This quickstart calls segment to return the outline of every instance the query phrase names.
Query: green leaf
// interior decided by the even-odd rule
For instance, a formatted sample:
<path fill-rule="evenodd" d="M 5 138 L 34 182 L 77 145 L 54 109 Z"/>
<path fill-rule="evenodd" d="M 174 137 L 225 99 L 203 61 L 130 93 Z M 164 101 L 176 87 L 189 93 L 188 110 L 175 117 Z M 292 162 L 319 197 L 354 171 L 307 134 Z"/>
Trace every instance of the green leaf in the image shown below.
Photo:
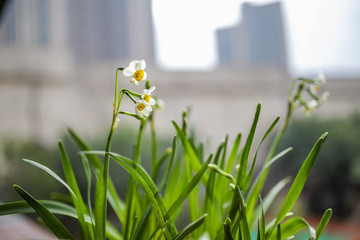
<path fill-rule="evenodd" d="M 285 222 L 281 224 L 281 238 L 284 239 L 290 237 L 294 235 L 303 229 L 306 228 L 308 229 L 310 236 L 310 240 L 315 240 L 315 230 L 310 226 L 306 220 L 300 217 L 295 217 L 285 221 Z M 271 235 L 271 236 L 267 239 L 272 240 L 278 239 L 277 236 L 279 233 L 278 231 L 273 231 Z M 269 234 L 270 232 L 266 233 Z"/>
<path fill-rule="evenodd" d="M 58 214 L 71 217 L 73 218 L 77 218 L 77 213 L 75 208 L 66 204 L 60 202 L 49 200 L 38 200 L 38 202 L 45 206 L 50 212 L 54 214 Z M 6 203 L 0 205 L 0 216 L 5 215 L 15 214 L 22 213 L 33 213 L 36 211 L 25 201 L 15 201 L 17 202 Z M 122 236 L 110 222 L 107 222 L 106 231 L 107 229 L 107 237 L 110 239 L 122 239 Z M 92 224 L 91 218 L 89 216 L 85 216 L 85 221 L 90 224 Z"/>
<path fill-rule="evenodd" d="M 204 226 L 207 230 L 209 232 L 210 236 L 214 236 L 216 232 L 217 229 L 212 226 L 219 226 L 221 223 L 220 219 L 222 219 L 222 216 L 218 216 L 221 211 L 217 206 L 218 206 L 218 201 L 217 201 L 215 192 L 220 191 L 222 190 L 216 185 L 217 179 L 217 175 L 215 171 L 214 171 L 210 173 L 208 181 L 205 190 L 205 195 L 204 199 L 203 212 L 206 212 L 210 216 Z M 218 166 L 221 153 L 224 146 L 225 142 L 222 142 L 219 146 L 216 153 L 213 164 L 211 164 L 217 168 L 215 169 L 219 169 Z M 223 187 L 225 186 L 221 186 L 219 187 Z"/>
<path fill-rule="evenodd" d="M 330 208 L 326 210 L 316 230 L 316 240 L 318 240 L 320 237 L 322 233 L 329 221 L 331 217 L 332 213 L 332 208 L 331 210 Z"/>
<path fill-rule="evenodd" d="M 260 200 L 261 212 L 261 216 L 259 226 L 259 230 L 258 235 L 260 240 L 265 240 L 265 221 L 264 212 L 263 203 L 260 196 L 259 195 Z"/>
<path fill-rule="evenodd" d="M 47 226 L 55 235 L 57 237 L 61 239 L 73 239 L 73 237 L 71 234 L 61 222 L 43 205 L 38 201 L 35 199 L 28 193 L 19 186 L 15 185 L 13 187 L 22 198 L 30 205 L 44 222 Z"/>
<path fill-rule="evenodd" d="M 202 224 L 207 216 L 207 214 L 205 214 L 198 219 L 184 228 L 183 231 L 178 234 L 173 240 L 180 240 L 184 239 L 195 230 Z"/>
<path fill-rule="evenodd" d="M 260 102 L 257 106 L 257 107 L 253 122 L 249 133 L 242 153 L 240 161 L 240 164 L 236 180 L 241 190 L 245 190 L 245 184 L 246 174 L 249 157 L 250 152 L 252 144 L 260 114 L 261 109 L 261 105 Z"/>
<path fill-rule="evenodd" d="M 190 182 L 181 193 L 169 209 L 167 213 L 166 212 L 165 220 L 166 220 L 181 206 L 184 201 L 195 187 L 196 187 L 199 182 L 204 175 L 212 158 L 212 155 L 210 155 L 206 162 L 193 178 Z"/>
<path fill-rule="evenodd" d="M 221 159 L 220 164 L 218 164 L 221 169 L 225 169 L 225 164 L 227 152 L 227 148 L 228 144 L 229 135 L 227 134 L 224 141 L 224 146 L 223 153 Z"/>
<path fill-rule="evenodd" d="M 328 133 L 324 133 L 319 139 L 307 157 L 299 171 L 294 181 L 280 210 L 276 219 L 275 225 L 279 224 L 284 218 L 286 215 L 291 209 L 295 203 L 299 196 L 304 186 L 309 174 L 311 169 L 320 150 L 324 142 L 327 137 Z"/>
<path fill-rule="evenodd" d="M 161 166 L 165 161 L 168 156 L 172 153 L 172 149 L 170 148 L 168 148 L 163 154 L 160 158 L 155 164 L 152 169 L 151 174 L 151 176 L 155 183 L 157 180 L 157 176 L 158 178 L 160 168 Z"/>
<path fill-rule="evenodd" d="M 46 172 L 47 173 L 59 182 L 68 189 L 71 194 L 72 195 L 76 197 L 75 193 L 73 191 L 66 182 L 62 179 L 55 173 L 52 170 L 41 164 L 33 161 L 31 160 L 26 159 L 22 159 L 23 162 L 27 163 L 36 167 Z"/>
<path fill-rule="evenodd" d="M 280 118 L 281 117 L 277 117 L 273 122 L 270 127 L 269 127 L 264 135 L 258 145 L 253 159 L 252 164 L 248 173 L 245 180 L 244 187 L 244 192 L 248 192 L 247 191 L 250 185 L 252 178 L 252 176 L 254 171 L 255 165 L 257 158 L 258 152 L 261 146 L 264 141 L 274 128 L 278 122 Z"/>
<path fill-rule="evenodd" d="M 111 178 L 109 178 L 108 185 L 108 200 L 110 204 L 118 218 L 121 223 L 124 224 L 125 218 L 125 204 L 120 198 L 116 190 L 114 183 L 112 182 Z M 90 163 L 94 168 L 95 173 L 98 179 L 102 174 L 103 170 L 103 166 L 99 158 L 94 154 L 86 154 L 86 156 Z M 76 134 L 72 129 L 68 129 L 68 131 L 70 135 L 81 151 L 90 151 L 92 150 L 87 143 Z M 102 184 L 101 182 L 97 181 L 97 184 Z"/>
<path fill-rule="evenodd" d="M 239 145 L 240 147 L 241 137 L 242 137 L 241 133 L 239 133 L 236 138 L 231 152 L 229 157 L 225 171 L 228 173 L 231 173 L 233 168 L 234 162 L 238 153 Z"/>
<path fill-rule="evenodd" d="M 92 177 L 91 168 L 88 160 L 86 156 L 87 155 L 81 154 L 82 163 L 84 168 L 84 170 L 87 180 L 87 201 L 89 212 L 89 217 L 90 215 L 93 231 L 94 233 L 95 231 L 94 225 L 95 223 L 94 217 L 92 212 L 91 197 L 91 181 Z"/>
<path fill-rule="evenodd" d="M 139 169 L 134 169 L 125 162 L 124 158 L 120 158 L 119 156 L 115 156 L 114 154 L 110 153 L 108 154 L 120 165 L 130 174 L 137 183 L 141 186 L 152 205 L 156 216 L 158 221 L 161 226 L 165 226 L 165 222 L 162 210 L 159 206 L 158 202 L 156 199 L 156 197 L 148 184 L 137 171 Z M 165 235 L 167 239 L 171 237 L 168 231 L 165 231 Z M 148 177 L 147 181 L 152 181 L 150 177 Z"/>
<path fill-rule="evenodd" d="M 159 191 L 163 191 L 163 187 L 164 188 L 170 174 L 171 169 L 173 164 L 174 159 L 176 150 L 177 148 L 177 138 L 175 135 L 173 139 L 172 150 L 170 160 L 168 164 L 164 174 L 161 182 L 159 186 Z"/>
<path fill-rule="evenodd" d="M 247 219 L 246 212 L 246 207 L 245 202 L 242 191 L 240 189 L 238 185 L 236 188 L 238 196 L 240 200 L 239 209 L 240 226 L 239 228 L 240 234 L 244 240 L 251 240 L 250 230 Z"/>
<path fill-rule="evenodd" d="M 266 213 L 276 197 L 279 193 L 285 186 L 286 184 L 290 182 L 291 178 L 290 177 L 286 177 L 288 178 L 283 179 L 277 183 L 274 187 L 271 188 L 266 196 L 263 201 L 262 204 L 258 205 L 256 209 L 251 213 L 250 214 L 247 210 L 247 215 L 248 217 L 251 216 L 250 226 L 254 226 L 256 221 L 261 215 L 262 212 Z"/>
<path fill-rule="evenodd" d="M 230 218 L 227 218 L 224 223 L 223 226 L 224 224 L 224 229 L 226 240 L 234 240 L 233 236 L 231 234 L 231 222 Z"/>
<path fill-rule="evenodd" d="M 90 225 L 88 226 L 85 221 L 84 216 L 87 215 L 86 208 L 83 201 L 77 182 L 66 151 L 61 141 L 59 140 L 58 144 L 65 176 L 66 181 L 69 186 L 73 191 L 75 195 L 71 195 L 73 199 L 74 204 L 78 214 L 78 218 L 80 226 L 81 235 L 83 239 L 93 239 L 94 234 Z"/>
<path fill-rule="evenodd" d="M 75 218 L 77 218 L 77 214 L 75 208 L 72 207 L 66 204 L 55 201 L 49 200 L 38 200 L 41 204 L 51 211 L 52 213 L 57 214 L 69 216 Z M 21 213 L 33 213 L 34 209 L 25 201 L 15 201 L 17 202 L 5 203 L 0 205 L 0 216 L 5 215 Z"/>
<path fill-rule="evenodd" d="M 175 122 L 176 121 L 172 121 L 173 124 L 176 130 L 177 134 L 181 141 L 184 148 L 185 152 L 189 159 L 192 169 L 196 172 L 200 171 L 200 170 L 202 167 L 195 150 L 187 138 L 184 133 L 180 128 Z M 208 177 L 205 173 L 202 179 L 202 183 L 203 182 L 205 186 L 208 180 Z"/>
<path fill-rule="evenodd" d="M 252 218 L 253 211 L 255 207 L 256 203 L 261 192 L 268 172 L 273 163 L 279 159 L 287 153 L 293 149 L 291 148 L 287 148 L 275 156 L 268 162 L 265 164 L 255 180 L 248 194 L 247 199 L 247 216 Z"/>
<path fill-rule="evenodd" d="M 137 216 L 135 216 L 133 221 L 130 233 L 130 240 L 132 240 L 136 239 L 135 236 L 135 232 L 137 225 Z"/>

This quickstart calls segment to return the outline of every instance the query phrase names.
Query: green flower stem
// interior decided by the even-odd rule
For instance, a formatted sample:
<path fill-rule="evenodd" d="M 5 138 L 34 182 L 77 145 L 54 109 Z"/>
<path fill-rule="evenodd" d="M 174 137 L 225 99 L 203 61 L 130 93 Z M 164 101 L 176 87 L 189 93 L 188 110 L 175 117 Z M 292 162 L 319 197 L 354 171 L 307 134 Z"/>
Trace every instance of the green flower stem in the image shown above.
<path fill-rule="evenodd" d="M 286 114 L 285 119 L 280 128 L 272 144 L 266 159 L 266 163 L 270 161 L 273 157 L 275 154 L 276 150 L 277 150 L 281 140 L 291 120 L 294 109 L 294 103 L 296 96 L 300 95 L 299 91 L 301 91 L 300 86 L 297 91 L 297 92 L 294 97 L 293 95 L 294 91 L 297 81 L 297 79 L 295 79 L 294 81 L 293 79 L 290 89 L 288 99 L 287 113 Z"/>
<path fill-rule="evenodd" d="M 138 191 L 136 191 L 136 183 L 134 179 L 130 177 L 128 187 L 128 191 L 126 195 L 126 204 L 127 208 L 126 219 L 126 223 L 124 233 L 124 239 L 127 240 L 129 236 L 130 230 L 131 219 L 133 219 L 134 207 L 134 199 L 140 199 L 140 197 L 135 195 L 138 195 Z M 138 162 L 139 162 L 141 153 L 141 145 L 143 133 L 144 126 L 146 121 L 141 119 L 138 135 L 135 152 L 134 159 L 134 163 L 133 167 L 135 167 Z"/>
<path fill-rule="evenodd" d="M 134 99 L 130 97 L 130 95 L 135 96 L 133 97 L 141 98 L 141 94 L 125 89 L 123 89 L 119 91 L 119 95 L 118 102 L 116 106 L 117 111 L 119 112 L 120 105 L 122 98 L 122 97 L 125 92 L 128 97 L 129 95 L 129 97 L 132 101 Z M 116 103 L 116 101 L 113 102 Z"/>
<path fill-rule="evenodd" d="M 139 131 L 137 140 L 135 152 L 134 159 L 134 163 L 139 163 L 141 152 L 141 147 L 143 132 L 146 121 L 143 118 L 140 123 Z"/>
<path fill-rule="evenodd" d="M 111 142 L 113 134 L 116 128 L 117 122 L 117 113 L 114 109 L 111 127 L 109 133 L 107 140 L 105 152 L 104 164 L 103 173 L 103 185 L 101 189 L 101 193 L 102 199 L 100 200 L 102 203 L 102 208 L 101 212 L 102 216 L 101 219 L 104 220 L 100 223 L 97 223 L 102 225 L 102 227 L 101 227 L 103 230 L 101 234 L 101 239 L 105 239 L 106 230 L 106 222 L 107 216 L 106 218 L 107 206 L 107 189 L 108 183 L 109 167 L 109 163 L 110 157 L 109 153 L 111 149 Z"/>
<path fill-rule="evenodd" d="M 149 117 L 149 119 L 151 127 L 151 134 L 152 152 L 152 174 L 154 173 L 157 165 L 157 146 L 156 131 L 155 127 L 154 118 L 153 117 L 154 113 L 152 113 Z M 154 181 L 154 178 L 153 179 Z"/>
<path fill-rule="evenodd" d="M 139 120 L 143 120 L 143 118 L 139 117 L 137 114 L 124 111 L 120 111 L 117 113 L 121 114 L 133 117 L 138 119 Z"/>
<path fill-rule="evenodd" d="M 212 164 L 208 164 L 208 167 L 213 170 L 225 177 L 233 181 L 233 182 L 236 186 L 236 179 L 230 174 L 224 171 L 217 166 L 218 165 Z"/>
<path fill-rule="evenodd" d="M 124 91 L 124 92 L 135 104 L 137 102 L 135 98 L 128 92 L 130 91 Z"/>
<path fill-rule="evenodd" d="M 115 88 L 114 101 L 115 104 L 117 102 L 118 86 L 118 73 L 119 71 L 123 71 L 125 68 L 123 67 L 121 67 L 117 69 L 116 72 Z"/>

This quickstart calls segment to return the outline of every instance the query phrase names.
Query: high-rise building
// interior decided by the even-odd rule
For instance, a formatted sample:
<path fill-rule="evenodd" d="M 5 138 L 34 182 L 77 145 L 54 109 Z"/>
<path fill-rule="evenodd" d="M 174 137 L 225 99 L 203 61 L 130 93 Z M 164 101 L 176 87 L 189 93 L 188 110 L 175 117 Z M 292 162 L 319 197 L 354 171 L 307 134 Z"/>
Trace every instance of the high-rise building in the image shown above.
<path fill-rule="evenodd" d="M 137 58 L 146 58 L 148 62 L 154 60 L 154 43 L 151 1 L 145 0 L 109 0 L 105 1 L 91 0 L 61 0 L 15 0 L 9 1 L 5 6 L 0 24 L 0 42 L 1 60 L 0 69 L 28 69 L 32 71 L 39 68 L 43 69 L 66 70 L 78 62 L 97 62 L 105 60 L 127 60 Z"/>
<path fill-rule="evenodd" d="M 284 36 L 284 30 L 282 17 L 281 4 L 277 2 L 264 5 L 257 5 L 246 3 L 242 5 L 242 21 L 240 25 L 230 28 L 219 30 L 217 34 L 218 40 L 218 47 L 220 64 L 225 65 L 249 67 L 259 67 L 263 66 L 268 67 L 274 67 L 286 70 L 287 66 L 286 46 Z"/>
<path fill-rule="evenodd" d="M 154 57 L 154 46 L 153 27 L 151 11 L 151 1 L 145 0 L 109 0 L 105 1 L 91 0 L 68 1 L 68 24 L 70 45 L 75 54 L 78 59 L 95 61 L 100 60 L 116 59 L 145 58 L 150 62 Z"/>

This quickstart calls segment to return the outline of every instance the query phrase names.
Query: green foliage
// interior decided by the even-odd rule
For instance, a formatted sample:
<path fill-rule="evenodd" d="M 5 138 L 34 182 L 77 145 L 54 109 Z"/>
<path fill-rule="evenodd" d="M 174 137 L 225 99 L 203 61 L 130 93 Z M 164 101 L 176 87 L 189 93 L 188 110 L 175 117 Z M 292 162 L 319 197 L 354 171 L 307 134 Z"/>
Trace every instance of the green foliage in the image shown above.
<path fill-rule="evenodd" d="M 293 100 L 294 105 L 289 103 L 288 114 L 280 127 L 267 157 L 258 175 L 254 176 L 255 164 L 260 147 L 277 125 L 279 117 L 267 128 L 254 150 L 255 133 L 260 119 L 261 103 L 257 106 L 252 125 L 247 136 L 245 143 L 241 146 L 241 133 L 237 134 L 233 144 L 228 136 L 220 143 L 215 153 L 204 157 L 204 144 L 196 142 L 195 138 L 187 132 L 188 127 L 187 112 L 183 114 L 182 126 L 173 121 L 175 136 L 162 150 L 155 132 L 154 113 L 145 119 L 142 114 L 127 113 L 119 110 L 123 95 L 128 96 L 135 104 L 139 104 L 135 98 L 141 98 L 141 94 L 124 89 L 117 91 L 117 81 L 119 68 L 116 73 L 116 82 L 113 119 L 105 145 L 98 149 L 93 148 L 73 130 L 69 130 L 70 137 L 78 148 L 76 157 L 65 149 L 63 142 L 59 141 L 58 149 L 64 173 L 63 178 L 44 164 L 25 159 L 22 161 L 44 172 L 68 190 L 68 195 L 57 195 L 57 201 L 37 200 L 19 186 L 15 185 L 15 190 L 25 201 L 0 204 L 0 215 L 35 212 L 41 217 L 42 221 L 58 238 L 67 239 L 74 238 L 63 224 L 53 214 L 71 216 L 77 220 L 81 234 L 80 239 L 122 239 L 126 240 L 139 239 L 172 239 L 176 240 L 205 238 L 216 239 L 234 239 L 251 240 L 251 232 L 257 232 L 258 240 L 288 238 L 303 229 L 307 229 L 311 239 L 319 239 L 331 216 L 331 210 L 326 211 L 316 230 L 300 217 L 291 217 L 291 211 L 303 188 L 318 154 L 328 134 L 323 134 L 312 148 L 307 149 L 308 154 L 296 176 L 276 218 L 266 223 L 265 216 L 273 201 L 288 182 L 288 177 L 280 181 L 262 198 L 263 187 L 273 163 L 288 153 L 292 148 L 287 148 L 276 155 L 279 143 L 289 123 L 292 112 L 307 82 L 312 85 L 314 81 L 302 81 Z M 121 131 L 115 131 L 118 124 L 117 118 L 120 113 L 140 120 L 140 126 L 136 137 Z M 111 139 L 117 135 L 123 136 L 126 141 L 122 146 L 137 139 L 133 152 L 117 151 L 111 147 L 116 139 Z M 122 168 L 122 175 L 127 175 L 129 181 L 115 180 L 113 168 Z M 108 209 L 116 214 L 118 227 L 108 220 Z M 150 137 L 144 137 L 149 125 Z M 142 102 L 144 106 L 152 110 L 149 106 Z M 119 187 L 127 184 L 127 189 Z M 158 156 L 157 152 L 164 153 Z M 151 146 L 148 150 L 145 146 Z"/>
<path fill-rule="evenodd" d="M 316 139 L 317 136 L 326 130 L 331 133 L 328 138 L 324 146 L 322 151 L 317 158 L 316 163 L 309 177 L 309 183 L 304 191 L 303 200 L 306 204 L 307 210 L 315 214 L 320 214 L 330 206 L 336 212 L 336 217 L 347 217 L 352 211 L 351 207 L 355 205 L 347 200 L 357 199 L 360 194 L 358 190 L 360 185 L 360 150 L 359 146 L 360 124 L 360 113 L 355 113 L 347 117 L 332 119 L 314 118 L 314 117 L 303 119 L 295 120 L 284 136 L 284 141 L 281 147 L 285 147 L 285 143 L 294 146 L 294 150 L 282 158 L 273 169 L 272 179 L 278 179 L 284 177 L 284 173 L 290 174 L 294 174 L 300 166 L 308 148 L 311 147 L 311 139 Z"/>

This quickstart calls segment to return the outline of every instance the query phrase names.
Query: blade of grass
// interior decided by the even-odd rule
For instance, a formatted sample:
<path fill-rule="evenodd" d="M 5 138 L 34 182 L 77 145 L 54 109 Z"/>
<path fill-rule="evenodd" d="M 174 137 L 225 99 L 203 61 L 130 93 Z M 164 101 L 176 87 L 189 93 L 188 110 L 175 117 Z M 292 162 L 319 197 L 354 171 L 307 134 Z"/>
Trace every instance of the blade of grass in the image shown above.
<path fill-rule="evenodd" d="M 242 191 L 240 190 L 239 186 L 236 186 L 236 190 L 239 198 L 240 199 L 239 210 L 240 220 L 240 224 L 239 229 L 243 240 L 251 240 L 250 230 L 249 227 L 246 214 L 246 207 L 245 202 Z"/>
<path fill-rule="evenodd" d="M 315 240 L 315 235 L 316 233 L 314 229 L 310 226 L 306 220 L 300 217 L 295 217 L 285 221 L 285 222 L 281 224 L 281 235 L 282 239 L 284 239 L 290 237 L 294 235 L 305 228 L 307 228 L 309 232 L 310 236 L 310 240 Z M 274 231 L 270 237 L 267 239 L 272 240 L 278 239 L 277 236 L 279 233 L 278 231 Z"/>
<path fill-rule="evenodd" d="M 135 232 L 137 225 L 137 217 L 136 215 L 133 221 L 130 233 L 130 240 L 132 240 L 136 239 L 135 236 Z"/>
<path fill-rule="evenodd" d="M 108 200 L 110 204 L 118 218 L 121 223 L 124 224 L 125 218 L 125 205 L 124 203 L 119 196 L 117 192 L 114 184 L 110 177 L 109 176 L 108 187 Z M 99 177 L 102 175 L 103 170 L 103 166 L 100 159 L 93 154 L 87 154 L 87 157 L 91 165 L 93 166 L 95 173 L 96 176 Z M 90 151 L 92 150 L 86 142 L 75 133 L 76 132 L 69 128 L 68 127 L 68 131 L 71 137 L 81 151 Z M 97 184 L 103 184 L 101 183 L 97 181 Z"/>
<path fill-rule="evenodd" d="M 64 147 L 61 140 L 59 140 L 58 145 L 61 158 L 65 177 L 66 181 L 69 186 L 73 191 L 75 195 L 75 196 L 71 195 L 73 199 L 74 204 L 78 214 L 78 218 L 80 227 L 81 235 L 83 239 L 92 239 L 94 238 L 94 234 L 93 230 L 91 226 L 86 224 L 84 218 L 84 216 L 88 214 L 87 213 L 79 188 L 71 165 L 68 156 Z"/>
<path fill-rule="evenodd" d="M 48 209 L 19 186 L 15 185 L 13 186 L 17 193 L 30 205 L 44 222 L 49 229 L 54 233 L 54 235 L 60 239 L 73 239 L 73 237 L 69 231 L 66 228 Z"/>
<path fill-rule="evenodd" d="M 247 214 L 248 218 L 249 216 L 251 217 L 250 224 L 251 227 L 255 225 L 256 219 L 258 219 L 261 215 L 262 210 L 265 214 L 267 212 L 270 206 L 273 202 L 276 197 L 279 193 L 285 186 L 287 184 L 292 180 L 290 179 L 292 178 L 288 177 L 284 179 L 283 179 L 276 184 L 275 186 L 270 189 L 268 193 L 264 199 L 262 204 L 258 205 L 253 212 L 254 213 L 249 213 L 247 210 Z"/>
<path fill-rule="evenodd" d="M 77 199 L 76 195 L 66 182 L 62 179 L 55 173 L 50 169 L 43 165 L 34 161 L 27 159 L 22 159 L 22 161 L 26 163 L 36 167 L 46 172 L 47 173 L 59 182 L 69 190 L 70 194 L 74 196 Z"/>
<path fill-rule="evenodd" d="M 167 182 L 173 163 L 177 147 L 177 136 L 175 135 L 173 139 L 172 149 L 171 154 L 170 160 L 168 164 L 162 179 L 160 184 L 159 187 L 159 191 L 161 192 L 165 186 Z"/>
<path fill-rule="evenodd" d="M 36 200 L 48 209 L 51 213 L 56 214 L 62 215 L 74 218 L 77 218 L 77 213 L 75 208 L 66 204 L 60 202 L 49 200 Z M 0 216 L 5 215 L 15 214 L 22 213 L 33 213 L 36 211 L 25 201 L 15 201 L 17 202 L 6 203 L 0 205 Z M 122 236 L 110 222 L 107 222 L 107 237 L 114 239 L 122 239 Z M 90 224 L 92 224 L 91 218 L 87 215 L 85 217 L 85 221 Z"/>
<path fill-rule="evenodd" d="M 245 144 L 243 151 L 241 156 L 239 169 L 238 172 L 236 179 L 237 181 L 237 185 L 239 185 L 240 189 L 243 190 L 245 189 L 245 183 L 247 167 L 250 152 L 255 133 L 261 109 L 261 105 L 260 102 L 257 106 L 256 111 L 252 125 Z"/>
<path fill-rule="evenodd" d="M 206 162 L 189 183 L 181 193 L 179 196 L 171 206 L 165 216 L 165 220 L 166 220 L 181 206 L 184 201 L 188 196 L 194 188 L 199 182 L 204 175 L 212 158 L 212 155 L 210 155 Z"/>
<path fill-rule="evenodd" d="M 184 228 L 183 231 L 178 234 L 173 240 L 180 240 L 184 239 L 190 234 L 198 228 L 204 221 L 207 216 L 207 214 L 205 214 L 198 219 Z"/>
<path fill-rule="evenodd" d="M 210 163 L 212 158 L 212 154 L 211 154 L 203 166 L 200 170 L 192 179 L 186 186 L 184 190 L 182 190 L 180 194 L 177 198 L 172 204 L 165 216 L 164 219 L 166 221 L 178 210 L 189 195 L 193 189 L 197 186 L 204 174 L 208 168 L 208 164 Z M 160 229 L 159 225 L 155 230 L 153 236 Z"/>
<path fill-rule="evenodd" d="M 238 150 L 240 145 L 242 135 L 243 134 L 239 133 L 236 138 L 234 142 L 234 144 L 228 160 L 225 171 L 228 173 L 231 173 L 233 169 L 234 162 L 238 154 Z"/>
<path fill-rule="evenodd" d="M 262 200 L 260 195 L 259 198 L 261 209 L 261 216 L 259 226 L 259 239 L 261 240 L 265 240 L 265 224 L 264 209 Z"/>
<path fill-rule="evenodd" d="M 219 166 L 222 169 L 226 168 L 225 167 L 225 162 L 227 153 L 227 149 L 228 143 L 229 135 L 227 134 L 224 141 L 224 148 L 223 152 Z"/>
<path fill-rule="evenodd" d="M 331 217 L 332 213 L 332 208 L 331 210 L 330 208 L 326 210 L 316 230 L 316 240 L 318 240 L 320 237 L 325 228 L 329 221 Z"/>
<path fill-rule="evenodd" d="M 282 239 L 281 236 L 281 227 L 279 223 L 277 226 L 277 235 L 276 240 L 281 240 Z"/>
<path fill-rule="evenodd" d="M 224 223 L 223 226 L 224 224 L 224 229 L 226 240 L 234 240 L 233 236 L 231 234 L 231 222 L 230 218 L 227 218 Z"/>
<path fill-rule="evenodd" d="M 95 222 L 92 210 L 91 199 L 91 183 L 92 177 L 91 168 L 88 160 L 86 156 L 87 155 L 81 154 L 82 163 L 84 168 L 84 170 L 87 180 L 87 201 L 89 212 L 89 213 L 94 233 L 95 231 L 95 227 L 94 229 Z"/>
<path fill-rule="evenodd" d="M 244 185 L 244 192 L 246 193 L 250 185 L 252 178 L 257 158 L 258 152 L 262 144 L 267 137 L 272 131 L 278 122 L 280 118 L 279 115 L 273 122 L 267 130 L 266 132 L 259 143 L 256 149 L 252 163 L 252 164 L 248 173 L 246 176 L 245 182 Z"/>
<path fill-rule="evenodd" d="M 203 212 L 205 212 L 210 216 L 208 220 L 204 225 L 203 227 L 209 232 L 210 236 L 214 236 L 216 232 L 217 228 L 213 227 L 221 224 L 220 219 L 222 219 L 222 216 L 218 216 L 218 213 L 222 211 L 217 211 L 217 200 L 214 193 L 215 190 L 219 190 L 215 184 L 216 184 L 217 175 L 215 171 L 212 171 L 209 176 L 209 177 L 205 190 L 204 204 L 203 208 Z M 213 164 L 214 166 L 218 168 L 218 167 L 220 156 L 226 142 L 222 142 L 217 149 Z"/>
<path fill-rule="evenodd" d="M 175 122 L 176 121 L 172 121 L 173 124 L 176 130 L 177 134 L 181 141 L 185 151 L 186 155 L 187 155 L 191 166 L 194 171 L 197 172 L 202 168 L 202 166 L 194 149 L 190 142 L 187 138 L 184 133 L 180 128 Z M 205 173 L 202 179 L 203 184 L 206 185 L 206 184 L 208 180 L 208 177 Z"/>
<path fill-rule="evenodd" d="M 280 210 L 276 219 L 275 225 L 279 224 L 284 218 L 286 215 L 291 209 L 298 198 L 304 186 L 309 174 L 311 169 L 320 150 L 322 146 L 328 135 L 328 133 L 324 133 L 319 139 L 314 146 L 305 160 L 296 177 L 294 181 Z"/>
<path fill-rule="evenodd" d="M 262 169 L 256 178 L 248 194 L 247 199 L 247 216 L 251 217 L 259 196 L 262 190 L 264 183 L 264 179 L 265 181 L 268 172 L 273 163 L 275 162 L 287 153 L 293 149 L 291 148 L 287 148 L 275 156 L 268 162 L 264 165 Z"/>
<path fill-rule="evenodd" d="M 170 148 L 168 148 L 163 154 L 160 158 L 156 163 L 155 166 L 152 167 L 151 176 L 154 182 L 157 182 L 157 178 L 159 175 L 159 171 L 161 166 L 165 161 L 170 154 L 172 153 L 172 149 Z"/>
<path fill-rule="evenodd" d="M 126 163 L 122 159 L 117 156 L 116 156 L 111 153 L 108 154 L 120 165 L 130 174 L 137 183 L 141 186 L 152 205 L 159 224 L 163 226 L 165 223 L 164 217 L 161 209 L 159 206 L 158 202 L 156 199 L 156 197 L 148 184 L 138 172 Z M 167 231 L 165 231 L 165 235 L 166 239 L 170 239 L 171 237 L 170 233 Z M 151 180 L 150 176 L 149 178 L 149 179 Z"/>

